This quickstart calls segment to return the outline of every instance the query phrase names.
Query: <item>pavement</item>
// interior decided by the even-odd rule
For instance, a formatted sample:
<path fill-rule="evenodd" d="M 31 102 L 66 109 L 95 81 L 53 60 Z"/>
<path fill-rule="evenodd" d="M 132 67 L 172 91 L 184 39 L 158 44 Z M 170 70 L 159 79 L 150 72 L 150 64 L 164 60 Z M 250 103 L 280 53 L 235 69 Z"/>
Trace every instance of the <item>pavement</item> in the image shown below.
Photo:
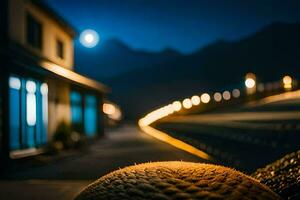
<path fill-rule="evenodd" d="M 179 150 L 172 146 L 157 140 L 143 133 L 134 125 L 126 125 L 118 129 L 107 132 L 106 137 L 99 140 L 90 146 L 88 150 L 84 152 L 73 153 L 69 156 L 49 162 L 35 166 L 30 165 L 26 168 L 26 163 L 7 171 L 2 177 L 0 181 L 0 199 L 20 199 L 24 200 L 28 199 L 32 200 L 37 199 L 50 200 L 71 199 L 85 186 L 100 177 L 114 170 L 135 164 L 154 161 L 170 161 L 179 160 L 197 162 L 208 162 L 204 160 L 183 151 Z M 48 160 L 41 156 L 40 160 Z"/>

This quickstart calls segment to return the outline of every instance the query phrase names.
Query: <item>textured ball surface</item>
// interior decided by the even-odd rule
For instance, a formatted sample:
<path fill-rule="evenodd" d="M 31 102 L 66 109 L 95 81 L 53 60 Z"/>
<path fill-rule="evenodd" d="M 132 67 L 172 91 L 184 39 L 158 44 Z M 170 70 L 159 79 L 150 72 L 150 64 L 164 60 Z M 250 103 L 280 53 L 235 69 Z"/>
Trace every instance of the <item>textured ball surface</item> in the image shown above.
<path fill-rule="evenodd" d="M 285 156 L 281 159 L 271 164 L 266 166 L 265 168 L 259 169 L 252 175 L 256 179 L 270 187 L 273 191 L 277 193 L 285 199 L 293 200 L 300 199 L 300 151 L 295 152 Z"/>
<path fill-rule="evenodd" d="M 176 200 L 183 199 L 257 199 L 265 200 L 280 199 L 280 197 L 254 179 L 239 172 L 228 168 L 214 165 L 185 162 L 156 162 L 137 165 L 118 170 L 102 177 L 87 187 L 77 196 L 76 200 L 90 200 L 94 199 L 103 200 L 109 199 L 116 200 L 121 199 L 125 200 L 130 199 L 141 200 L 150 199 L 165 200 L 172 199 Z"/>

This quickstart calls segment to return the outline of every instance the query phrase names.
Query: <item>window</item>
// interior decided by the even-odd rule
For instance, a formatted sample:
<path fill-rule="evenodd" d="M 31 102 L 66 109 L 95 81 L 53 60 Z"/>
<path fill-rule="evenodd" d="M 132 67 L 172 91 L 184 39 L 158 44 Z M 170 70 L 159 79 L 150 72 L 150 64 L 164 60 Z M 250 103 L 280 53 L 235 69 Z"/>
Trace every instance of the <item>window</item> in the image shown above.
<path fill-rule="evenodd" d="M 83 119 L 82 99 L 82 95 L 78 92 L 76 91 L 72 91 L 70 95 L 71 107 L 71 116 L 72 124 L 73 128 L 77 131 L 82 131 Z"/>
<path fill-rule="evenodd" d="M 36 49 L 41 49 L 42 47 L 42 27 L 41 23 L 38 22 L 34 17 L 29 14 L 27 14 L 27 33 L 26 37 L 27 39 L 27 43 L 33 47 L 38 48 Z"/>
<path fill-rule="evenodd" d="M 20 141 L 21 140 L 20 133 L 21 126 L 20 117 L 20 97 L 21 81 L 19 78 L 15 77 L 10 77 L 9 80 L 9 85 L 10 89 L 9 94 L 10 104 L 9 109 L 10 133 L 10 149 L 13 150 L 20 149 L 21 146 Z"/>
<path fill-rule="evenodd" d="M 57 39 L 56 42 L 56 54 L 59 58 L 64 59 L 64 44 L 61 40 Z"/>
<path fill-rule="evenodd" d="M 29 80 L 25 78 L 14 76 L 10 76 L 9 81 L 9 109 L 10 141 L 10 150 L 17 150 L 35 147 L 39 147 L 43 145 L 47 142 L 48 112 L 48 85 L 32 79 Z"/>
<path fill-rule="evenodd" d="M 91 95 L 86 95 L 85 98 L 85 107 L 84 118 L 84 122 L 85 132 L 88 137 L 90 137 L 94 136 L 97 132 L 97 111 L 98 113 L 97 106 L 97 100 L 95 96 Z"/>

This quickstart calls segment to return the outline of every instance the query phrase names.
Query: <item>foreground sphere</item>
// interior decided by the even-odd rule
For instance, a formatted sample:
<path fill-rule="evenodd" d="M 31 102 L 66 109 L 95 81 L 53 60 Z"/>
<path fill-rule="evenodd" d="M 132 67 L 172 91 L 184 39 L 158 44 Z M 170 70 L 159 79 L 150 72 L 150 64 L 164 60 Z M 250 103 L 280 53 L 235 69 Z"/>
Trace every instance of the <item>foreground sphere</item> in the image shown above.
<path fill-rule="evenodd" d="M 275 192 L 285 199 L 293 200 L 300 199 L 300 150 L 289 154 L 278 160 L 270 164 L 263 168 L 257 170 L 252 176 L 269 187 Z"/>
<path fill-rule="evenodd" d="M 265 200 L 280 199 L 280 197 L 254 179 L 235 170 L 224 167 L 214 165 L 185 162 L 157 162 L 153 163 L 148 163 L 124 168 L 113 172 L 101 178 L 84 189 L 76 198 L 76 200 L 109 199 L 120 199 L 124 200 L 135 199 L 143 200 L 150 199 L 159 199 L 163 200 L 174 199 L 254 199 Z"/>

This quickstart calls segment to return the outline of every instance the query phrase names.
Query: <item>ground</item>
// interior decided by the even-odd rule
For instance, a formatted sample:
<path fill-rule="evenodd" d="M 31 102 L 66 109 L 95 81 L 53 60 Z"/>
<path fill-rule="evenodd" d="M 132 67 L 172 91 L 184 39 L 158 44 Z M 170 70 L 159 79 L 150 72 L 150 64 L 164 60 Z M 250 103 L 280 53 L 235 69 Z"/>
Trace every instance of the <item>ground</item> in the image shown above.
<path fill-rule="evenodd" d="M 253 172 L 259 167 L 263 167 L 267 164 L 276 160 L 286 154 L 300 149 L 299 139 L 300 123 L 300 90 L 290 95 L 284 95 L 274 96 L 252 104 L 228 108 L 224 110 L 219 109 L 215 112 L 203 114 L 167 118 L 155 126 L 171 135 L 196 147 L 212 156 L 214 160 L 219 164 L 236 168 L 249 174 Z M 77 151 L 65 152 L 57 156 L 40 156 L 12 165 L 10 169 L 1 174 L 0 189 L 0 199 L 44 199 L 71 199 L 85 186 L 105 174 L 114 170 L 135 164 L 153 161 L 175 161 L 210 162 L 185 152 L 151 137 L 140 131 L 136 125 L 132 124 L 110 131 L 106 131 L 106 137 L 98 140 L 83 151 Z"/>
<path fill-rule="evenodd" d="M 99 140 L 92 145 L 87 152 L 81 153 L 73 153 L 67 157 L 50 162 L 44 165 L 32 166 L 18 169 L 17 167 L 5 174 L 5 179 L 0 181 L 0 199 L 19 199 L 26 200 L 41 199 L 45 200 L 49 199 L 71 199 L 85 186 L 105 174 L 114 170 L 137 163 L 153 161 L 157 161 L 180 160 L 196 162 L 206 162 L 199 158 L 177 149 L 169 145 L 159 141 L 139 131 L 135 125 L 126 125 L 116 130 L 107 132 L 106 137 Z"/>

